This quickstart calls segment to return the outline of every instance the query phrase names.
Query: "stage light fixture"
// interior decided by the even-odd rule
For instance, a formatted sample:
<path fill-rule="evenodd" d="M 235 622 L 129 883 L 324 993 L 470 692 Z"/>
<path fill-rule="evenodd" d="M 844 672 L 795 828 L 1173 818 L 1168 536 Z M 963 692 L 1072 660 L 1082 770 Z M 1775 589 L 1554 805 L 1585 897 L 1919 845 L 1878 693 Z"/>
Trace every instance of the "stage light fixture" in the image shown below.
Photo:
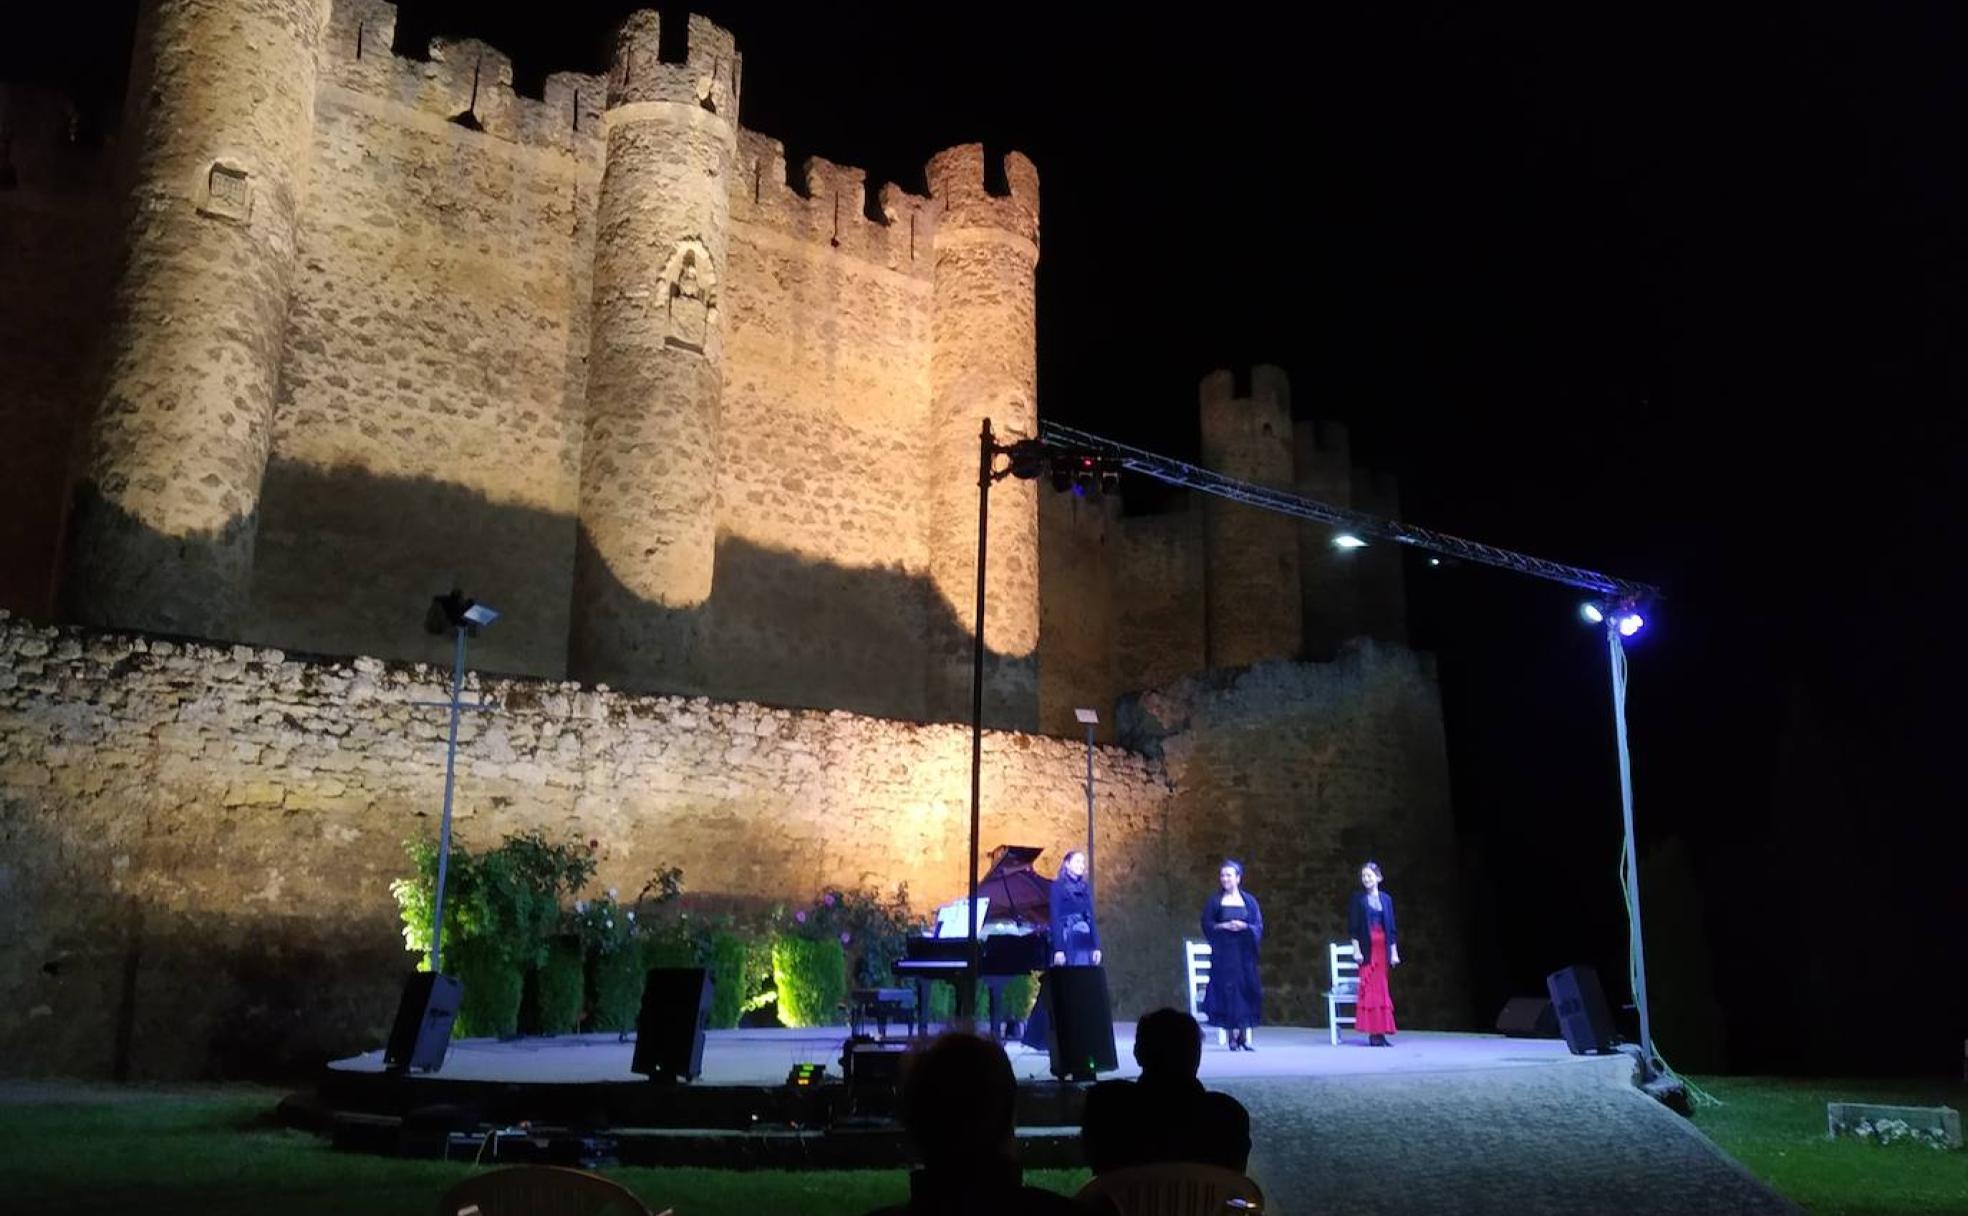
<path fill-rule="evenodd" d="M 488 626 L 499 618 L 499 612 L 464 595 L 461 590 L 454 588 L 451 592 L 433 597 L 425 622 L 426 632 L 439 637 L 462 629 L 468 637 L 476 637 L 480 628 Z"/>
<path fill-rule="evenodd" d="M 1354 550 L 1365 547 L 1367 542 L 1355 534 L 1342 532 L 1333 537 L 1332 544 L 1337 548 L 1344 550 Z"/>
<path fill-rule="evenodd" d="M 1579 610 L 1581 618 L 1590 624 L 1598 624 L 1604 621 L 1604 613 L 1599 606 L 1590 602 L 1581 605 Z"/>
<path fill-rule="evenodd" d="M 1045 472 L 1048 464 L 1046 449 L 1038 439 L 1025 439 L 1017 441 L 1002 449 L 1008 458 L 1010 476 L 1029 481 L 1037 478 Z"/>
<path fill-rule="evenodd" d="M 1632 611 L 1618 618 L 1617 627 L 1622 637 L 1631 637 L 1638 633 L 1645 623 L 1641 615 Z"/>

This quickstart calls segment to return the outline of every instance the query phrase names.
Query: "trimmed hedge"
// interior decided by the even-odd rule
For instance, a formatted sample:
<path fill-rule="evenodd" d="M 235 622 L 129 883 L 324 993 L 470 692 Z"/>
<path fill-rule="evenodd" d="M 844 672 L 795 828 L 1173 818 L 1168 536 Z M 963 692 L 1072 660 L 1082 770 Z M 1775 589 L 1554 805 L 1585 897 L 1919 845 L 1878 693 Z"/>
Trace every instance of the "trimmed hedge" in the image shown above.
<path fill-rule="evenodd" d="M 747 942 L 735 933 L 719 932 L 712 935 L 708 943 L 709 958 L 707 963 L 714 986 L 714 994 L 708 1024 L 711 1029 L 732 1029 L 738 1026 L 747 994 L 746 962 L 749 952 Z"/>
<path fill-rule="evenodd" d="M 1035 1005 L 1038 989 L 1037 977 L 1029 974 L 1010 978 L 1004 986 L 1002 1015 L 1008 1018 L 1022 1021 L 1028 1018 Z M 930 986 L 927 1017 L 930 1021 L 948 1023 L 954 1016 L 956 989 L 954 984 L 937 983 Z M 975 1006 L 981 1018 L 988 1010 L 988 989 L 980 982 L 975 989 L 976 1002 Z"/>
<path fill-rule="evenodd" d="M 638 1015 L 646 976 L 640 950 L 632 943 L 613 952 L 592 957 L 588 964 L 588 1020 L 586 1028 L 593 1031 L 625 1031 L 634 1029 Z"/>
<path fill-rule="evenodd" d="M 584 998 L 584 949 L 579 939 L 569 936 L 554 938 L 548 943 L 544 960 L 536 972 L 536 1032 L 545 1035 L 573 1033 L 580 1024 Z"/>
<path fill-rule="evenodd" d="M 452 972 L 463 986 L 460 1007 L 454 1026 L 454 1037 L 482 1037 L 511 1038 L 518 1034 L 520 1008 L 524 992 L 525 973 L 519 963 L 498 943 L 468 938 L 456 944 L 447 957 Z"/>
<path fill-rule="evenodd" d="M 814 940 L 782 934 L 773 941 L 772 969 L 777 996 L 778 1017 L 788 1027 L 810 1027 L 837 1023 L 846 994 L 846 955 L 841 943 L 836 940 Z"/>

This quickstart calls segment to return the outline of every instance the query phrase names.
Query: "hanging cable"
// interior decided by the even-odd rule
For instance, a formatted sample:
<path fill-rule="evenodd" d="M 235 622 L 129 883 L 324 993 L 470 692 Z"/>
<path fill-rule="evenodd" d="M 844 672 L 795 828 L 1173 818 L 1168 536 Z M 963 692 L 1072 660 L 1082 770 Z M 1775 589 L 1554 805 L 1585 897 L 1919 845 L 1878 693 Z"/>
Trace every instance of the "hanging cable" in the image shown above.
<path fill-rule="evenodd" d="M 1643 944 L 1639 931 L 1637 840 L 1633 829 L 1632 800 L 1626 718 L 1628 671 L 1627 658 L 1615 628 L 1609 628 L 1609 650 L 1618 760 L 1622 777 L 1621 784 L 1623 835 L 1619 867 L 1619 882 L 1629 930 L 1628 972 L 1629 987 L 1644 1001 Z M 1656 1078 L 1670 1078 L 1684 1088 L 1695 1106 L 1720 1106 L 1722 1102 L 1673 1069 L 1649 1034 L 1643 1034 L 1644 1050 L 1652 1056 L 1645 1063 L 1646 1071 Z"/>

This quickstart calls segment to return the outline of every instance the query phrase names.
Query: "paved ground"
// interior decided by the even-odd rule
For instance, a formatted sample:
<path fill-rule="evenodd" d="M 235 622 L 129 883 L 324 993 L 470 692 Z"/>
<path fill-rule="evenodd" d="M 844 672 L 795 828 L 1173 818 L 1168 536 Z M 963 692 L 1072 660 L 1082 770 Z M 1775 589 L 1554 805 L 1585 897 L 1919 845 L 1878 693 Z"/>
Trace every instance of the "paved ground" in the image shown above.
<path fill-rule="evenodd" d="M 1256 1146 L 1250 1172 L 1266 1189 L 1271 1211 L 1285 1216 L 1394 1214 L 1536 1216 L 1573 1214 L 1787 1216 L 1797 1211 L 1719 1151 L 1690 1124 L 1632 1087 L 1628 1058 L 1574 1057 L 1556 1040 L 1515 1040 L 1489 1035 L 1403 1033 L 1391 1050 L 1331 1044 L 1323 1030 L 1264 1027 L 1251 1054 L 1207 1048 L 1202 1068 L 1206 1084 L 1236 1095 L 1251 1109 Z M 442 1074 L 445 1079 L 642 1083 L 628 1068 L 632 1047 L 607 1034 L 514 1042 L 462 1041 L 452 1046 Z M 701 1085 L 778 1084 L 792 1063 L 819 1062 L 836 1068 L 842 1030 L 724 1031 L 709 1035 Z M 1046 1056 L 1014 1046 L 1010 1056 L 1022 1079 L 1044 1078 Z M 1116 1027 L 1123 1076 L 1133 1075 L 1132 1024 Z M 359 1073 L 381 1069 L 380 1052 L 336 1064 Z"/>
<path fill-rule="evenodd" d="M 1289 1216 L 1427 1213 L 1431 1216 L 1542 1216 L 1552 1214 L 1794 1216 L 1799 1210 L 1760 1183 L 1681 1118 L 1605 1068 L 1547 1067 L 1435 1074 L 1417 1072 L 1345 1077 L 1228 1079 L 1214 1085 L 1242 1100 L 1251 1112 L 1255 1144 L 1250 1173 L 1266 1188 L 1269 1211 Z"/>

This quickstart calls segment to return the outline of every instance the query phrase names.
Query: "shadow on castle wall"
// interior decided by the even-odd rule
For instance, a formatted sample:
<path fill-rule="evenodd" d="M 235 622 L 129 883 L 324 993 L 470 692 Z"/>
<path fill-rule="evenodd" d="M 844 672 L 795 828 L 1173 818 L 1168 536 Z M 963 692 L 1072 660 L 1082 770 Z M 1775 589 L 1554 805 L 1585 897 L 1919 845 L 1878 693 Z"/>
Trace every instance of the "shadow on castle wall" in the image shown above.
<path fill-rule="evenodd" d="M 310 653 L 449 663 L 449 643 L 421 632 L 429 597 L 454 585 L 500 609 L 504 617 L 472 644 L 476 670 L 567 679 L 577 525 L 570 514 L 494 499 L 454 482 L 381 476 L 350 465 L 326 469 L 276 459 L 267 471 L 251 607 L 240 631 L 245 641 Z M 969 664 L 968 622 L 960 621 L 927 578 L 896 566 L 851 568 L 724 534 L 718 538 L 710 600 L 678 610 L 637 598 L 616 582 L 599 593 L 691 643 L 679 659 L 658 658 L 638 682 L 615 681 L 624 691 L 681 693 L 911 720 L 962 720 L 968 712 L 940 712 L 926 693 L 934 662 Z M 1030 729 L 1036 708 L 988 694 L 995 688 L 1037 688 L 1036 657 L 986 653 L 986 725 Z"/>
<path fill-rule="evenodd" d="M 287 1080 L 331 1058 L 382 1042 L 403 980 L 414 963 L 391 926 L 373 918 L 352 922 L 275 909 L 226 915 L 171 907 L 144 894 L 114 894 L 70 869 L 69 853 L 47 821 L 14 815 L 17 870 L 43 878 L 32 925 L 7 944 L 13 1014 L 0 1029 L 18 1075 L 88 1075 L 123 1081 L 206 1079 Z"/>

